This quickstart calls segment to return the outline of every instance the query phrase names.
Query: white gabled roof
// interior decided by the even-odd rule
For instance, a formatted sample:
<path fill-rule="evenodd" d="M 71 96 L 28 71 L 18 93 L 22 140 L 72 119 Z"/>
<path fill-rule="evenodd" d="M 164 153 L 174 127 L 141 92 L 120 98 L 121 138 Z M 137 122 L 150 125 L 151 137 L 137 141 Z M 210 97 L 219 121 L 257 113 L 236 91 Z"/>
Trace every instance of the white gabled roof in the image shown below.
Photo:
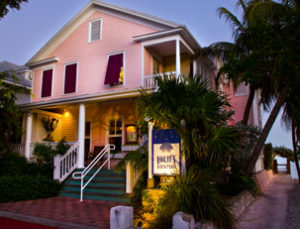
<path fill-rule="evenodd" d="M 26 66 L 30 66 L 35 65 L 35 62 L 40 61 L 44 59 L 69 36 L 74 30 L 78 28 L 81 23 L 85 20 L 94 12 L 93 9 L 110 13 L 117 15 L 121 17 L 126 17 L 139 22 L 146 25 L 155 27 L 160 30 L 164 30 L 173 29 L 185 26 L 173 22 L 156 17 L 150 15 L 114 5 L 100 1 L 96 0 L 92 0 L 79 12 L 61 29 L 26 63 Z"/>

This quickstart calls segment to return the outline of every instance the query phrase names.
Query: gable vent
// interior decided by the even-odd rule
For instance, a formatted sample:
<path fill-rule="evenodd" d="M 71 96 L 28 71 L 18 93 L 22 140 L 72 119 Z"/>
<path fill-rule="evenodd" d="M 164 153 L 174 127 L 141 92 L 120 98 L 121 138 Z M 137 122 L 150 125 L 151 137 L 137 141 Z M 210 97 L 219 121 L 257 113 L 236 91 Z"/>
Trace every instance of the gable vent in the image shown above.
<path fill-rule="evenodd" d="M 96 41 L 101 40 L 101 19 L 96 19 L 98 20 L 91 21 L 90 24 L 90 32 L 89 39 L 90 37 L 89 41 L 92 42 Z"/>

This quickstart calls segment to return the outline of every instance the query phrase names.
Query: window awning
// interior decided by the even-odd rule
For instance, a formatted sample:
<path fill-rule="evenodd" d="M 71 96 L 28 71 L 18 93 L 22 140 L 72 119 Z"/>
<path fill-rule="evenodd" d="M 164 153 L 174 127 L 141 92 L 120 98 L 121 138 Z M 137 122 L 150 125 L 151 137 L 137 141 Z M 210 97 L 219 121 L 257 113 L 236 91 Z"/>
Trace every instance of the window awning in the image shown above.
<path fill-rule="evenodd" d="M 104 83 L 105 85 L 110 84 L 117 84 L 121 83 L 120 81 L 120 77 L 121 69 L 123 66 L 123 54 L 116 54 L 118 55 L 113 55 L 109 56 L 109 57 L 106 74 Z"/>

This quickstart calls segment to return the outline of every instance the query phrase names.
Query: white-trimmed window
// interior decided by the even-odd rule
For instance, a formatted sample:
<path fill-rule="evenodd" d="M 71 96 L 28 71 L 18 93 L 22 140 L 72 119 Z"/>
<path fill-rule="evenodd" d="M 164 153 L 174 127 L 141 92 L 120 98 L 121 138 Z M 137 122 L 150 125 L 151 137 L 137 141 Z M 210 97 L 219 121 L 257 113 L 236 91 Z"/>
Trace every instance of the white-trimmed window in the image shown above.
<path fill-rule="evenodd" d="M 41 93 L 41 95 L 42 98 L 46 97 L 50 97 L 52 94 L 53 75 L 53 69 L 51 68 L 49 69 L 47 69 L 43 70 L 42 75 Z"/>
<path fill-rule="evenodd" d="M 94 42 L 100 40 L 101 40 L 102 36 L 102 19 L 100 18 L 89 22 L 89 42 Z"/>
<path fill-rule="evenodd" d="M 116 152 L 120 152 L 121 151 L 122 141 L 122 135 L 123 137 L 122 131 L 123 127 L 123 123 L 121 118 L 117 118 L 115 119 L 110 119 L 108 125 L 108 143 L 110 144 L 114 144 L 116 147 Z"/>
<path fill-rule="evenodd" d="M 124 70 L 125 62 L 125 57 L 124 52 L 116 52 L 118 53 L 113 53 L 108 56 L 108 60 L 107 67 L 104 84 L 107 85 L 124 85 L 124 76 L 125 68 Z"/>
<path fill-rule="evenodd" d="M 77 82 L 77 73 L 78 75 L 77 66 L 77 62 L 73 63 L 67 64 L 65 66 L 64 83 L 64 94 L 74 93 L 76 92 Z"/>

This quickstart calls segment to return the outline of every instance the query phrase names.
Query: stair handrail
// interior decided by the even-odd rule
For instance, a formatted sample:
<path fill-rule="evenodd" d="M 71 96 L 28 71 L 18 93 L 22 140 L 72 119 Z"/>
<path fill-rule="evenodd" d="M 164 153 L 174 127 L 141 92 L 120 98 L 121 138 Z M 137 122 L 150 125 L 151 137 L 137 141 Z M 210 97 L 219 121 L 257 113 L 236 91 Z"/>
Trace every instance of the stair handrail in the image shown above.
<path fill-rule="evenodd" d="M 108 164 L 108 168 L 110 171 L 110 152 L 111 150 L 115 150 L 115 145 L 111 144 L 107 144 L 104 148 L 90 163 L 83 171 L 78 172 L 74 172 L 72 175 L 73 179 L 79 179 L 81 180 L 80 197 L 80 201 L 83 201 L 83 192 L 85 188 L 90 182 L 98 173 L 103 167 L 107 162 Z M 107 154 L 107 158 L 103 163 L 96 171 L 88 180 L 84 185 L 84 178 L 91 170 L 105 155 L 106 154 Z"/>
<path fill-rule="evenodd" d="M 59 155 L 56 155 L 54 158 L 54 170 L 53 177 L 55 180 L 59 180 L 59 182 L 63 182 L 77 167 L 78 163 L 78 159 L 77 155 L 79 147 L 79 142 L 76 142 L 71 146 L 63 156 Z"/>

